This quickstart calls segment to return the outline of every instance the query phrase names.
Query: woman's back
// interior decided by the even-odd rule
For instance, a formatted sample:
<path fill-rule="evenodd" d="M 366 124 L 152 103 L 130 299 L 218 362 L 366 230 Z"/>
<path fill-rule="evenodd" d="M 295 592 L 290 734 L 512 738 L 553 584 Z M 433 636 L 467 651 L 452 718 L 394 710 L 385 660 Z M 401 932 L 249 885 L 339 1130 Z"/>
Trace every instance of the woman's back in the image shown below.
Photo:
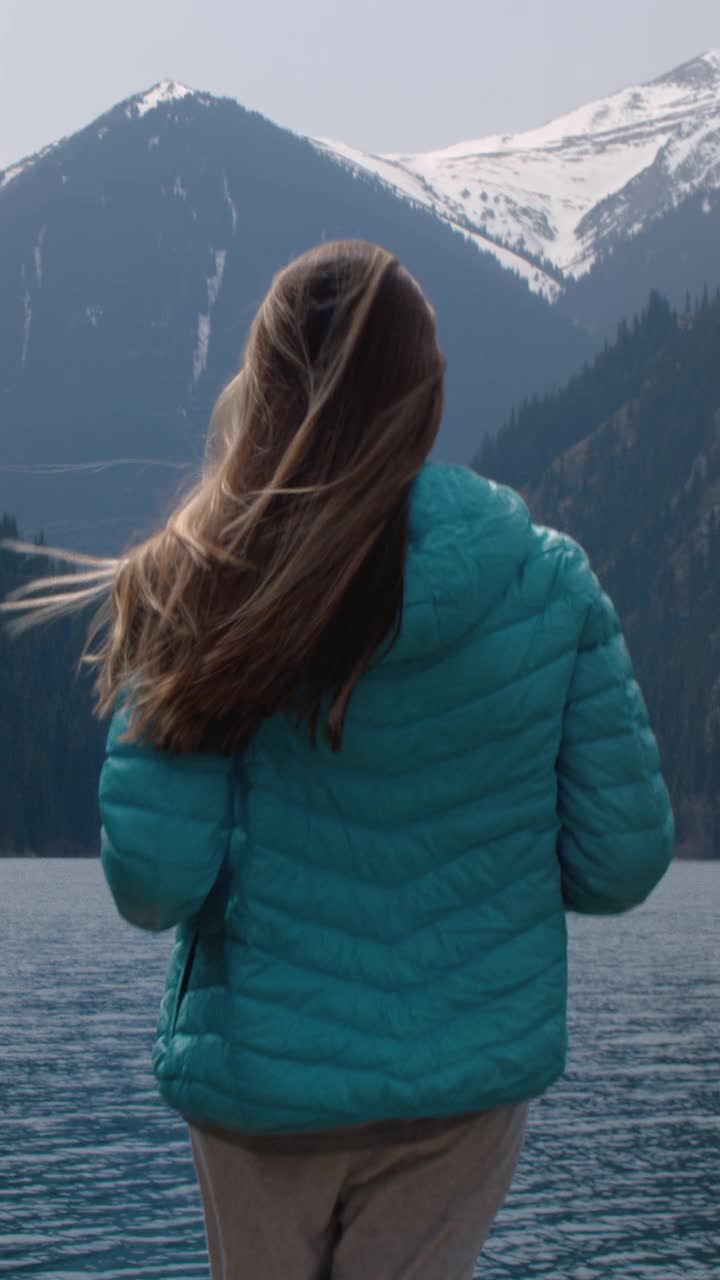
<path fill-rule="evenodd" d="M 155 1071 L 166 1100 L 188 1117 L 248 1133 L 308 1132 L 383 1119 L 472 1113 L 538 1095 L 564 1070 L 566 1044 L 566 909 L 618 912 L 644 899 L 672 857 L 672 820 L 656 752 L 614 613 L 575 543 L 533 525 L 519 497 L 465 469 L 425 464 L 412 488 L 402 624 L 395 646 L 374 662 L 354 690 L 340 754 L 282 713 L 268 718 L 236 761 L 208 756 L 199 771 L 187 760 L 112 741 L 102 780 L 104 866 L 122 912 L 139 923 L 161 928 L 187 914 L 172 958 L 155 1055 Z M 152 874 L 127 878 L 128 858 L 152 848 Z"/>
<path fill-rule="evenodd" d="M 179 928 L 162 1002 L 154 1065 L 162 1094 L 187 1120 L 203 1198 L 213 1278 L 424 1280 L 468 1276 L 518 1164 L 530 1100 L 562 1073 L 566 1049 L 566 910 L 620 912 L 644 900 L 672 857 L 673 823 L 654 740 L 613 608 L 576 543 L 532 524 L 520 497 L 464 469 L 427 464 L 443 415 L 445 367 L 432 308 L 418 283 L 389 251 L 359 240 L 319 245 L 278 273 L 252 324 L 242 364 L 213 409 L 203 474 L 160 529 L 120 558 L 56 580 L 69 594 L 29 602 L 36 620 L 110 594 L 94 620 L 82 658 L 99 666 L 97 711 L 114 713 L 100 786 L 103 867 L 121 914 L 143 929 Z"/>

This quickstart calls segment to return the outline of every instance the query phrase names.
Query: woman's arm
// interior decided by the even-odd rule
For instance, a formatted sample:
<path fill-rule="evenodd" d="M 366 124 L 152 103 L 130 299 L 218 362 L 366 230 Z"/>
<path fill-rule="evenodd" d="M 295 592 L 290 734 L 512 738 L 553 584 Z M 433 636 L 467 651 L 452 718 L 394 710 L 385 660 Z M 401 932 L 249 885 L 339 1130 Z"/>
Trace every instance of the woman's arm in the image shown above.
<path fill-rule="evenodd" d="M 101 855 L 103 870 L 121 916 L 141 928 L 158 931 L 172 927 L 199 910 L 217 878 L 227 850 L 232 822 L 232 758 L 215 755 L 175 755 L 138 742 L 118 741 L 128 724 L 128 714 L 124 707 L 115 712 L 108 736 L 106 756 L 100 779 Z"/>
<path fill-rule="evenodd" d="M 642 903 L 666 872 L 674 852 L 674 826 L 669 796 L 661 772 L 658 751 L 615 609 L 592 572 L 584 552 L 574 543 L 568 561 L 568 589 L 588 603 L 564 717 L 562 740 L 557 765 L 561 829 L 558 848 L 566 907 L 582 913 L 618 913 Z"/>

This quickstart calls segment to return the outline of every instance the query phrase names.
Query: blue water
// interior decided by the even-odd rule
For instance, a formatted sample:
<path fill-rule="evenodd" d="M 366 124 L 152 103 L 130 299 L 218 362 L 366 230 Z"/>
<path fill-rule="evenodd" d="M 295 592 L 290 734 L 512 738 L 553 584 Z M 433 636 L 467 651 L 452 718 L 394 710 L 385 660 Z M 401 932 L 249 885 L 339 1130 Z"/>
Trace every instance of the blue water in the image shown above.
<path fill-rule="evenodd" d="M 626 916 L 601 920 L 571 917 L 570 1065 L 567 1076 L 531 1107 L 529 1135 L 513 1188 L 492 1232 L 476 1274 L 487 1280 L 720 1280 L 720 863 L 676 864 L 648 903 Z M 191 1280 L 208 1277 L 200 1204 L 184 1125 L 157 1098 L 148 1061 L 171 935 L 144 935 L 117 918 L 96 861 L 0 860 L 1 1001 L 0 1006 L 0 1275 L 18 1279 Z"/>

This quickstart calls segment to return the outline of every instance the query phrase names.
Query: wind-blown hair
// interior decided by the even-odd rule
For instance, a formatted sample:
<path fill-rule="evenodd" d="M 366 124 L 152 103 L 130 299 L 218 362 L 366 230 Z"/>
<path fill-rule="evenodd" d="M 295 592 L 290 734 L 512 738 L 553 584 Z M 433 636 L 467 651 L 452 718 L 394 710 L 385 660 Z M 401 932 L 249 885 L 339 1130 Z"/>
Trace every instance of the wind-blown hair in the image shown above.
<path fill-rule="evenodd" d="M 394 642 L 401 624 L 409 490 L 435 439 L 442 415 L 445 362 L 436 340 L 434 315 L 416 282 L 390 252 L 361 240 L 325 244 L 299 257 L 277 275 L 252 324 L 241 368 L 221 393 L 212 414 L 201 478 L 160 530 L 115 560 L 100 560 L 42 547 L 43 555 L 58 555 L 86 568 L 22 587 L 2 609 L 29 611 L 12 626 L 16 630 L 107 595 L 92 621 L 80 662 L 97 665 L 95 714 L 105 716 L 127 689 L 132 712 L 128 735 L 176 752 L 241 750 L 267 716 L 283 710 L 308 723 L 314 743 L 321 716 L 332 748 L 340 751 L 346 712 L 356 684 L 385 641 Z"/>

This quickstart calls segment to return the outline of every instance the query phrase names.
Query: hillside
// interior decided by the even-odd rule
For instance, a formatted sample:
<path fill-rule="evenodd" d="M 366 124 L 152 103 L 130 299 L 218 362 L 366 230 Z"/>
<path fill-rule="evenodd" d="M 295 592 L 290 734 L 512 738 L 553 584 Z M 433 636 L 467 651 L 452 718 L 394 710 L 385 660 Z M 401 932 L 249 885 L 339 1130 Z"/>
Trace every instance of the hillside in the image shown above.
<path fill-rule="evenodd" d="M 536 520 L 572 533 L 587 549 L 600 578 L 618 608 L 659 743 L 676 810 L 680 851 L 696 856 L 720 857 L 720 422 L 720 295 L 678 315 L 656 295 L 634 325 L 621 327 L 618 337 L 563 393 L 532 402 L 477 457 L 479 471 L 520 487 Z"/>
<path fill-rule="evenodd" d="M 659 291 L 677 310 L 684 307 L 687 295 L 700 297 L 705 289 L 711 292 L 720 284 L 720 190 L 694 192 L 661 217 L 653 220 L 631 237 L 615 244 L 612 251 L 601 257 L 590 273 L 569 283 L 557 303 L 557 309 L 589 333 L 601 339 L 612 338 L 619 322 L 641 310 L 651 290 Z"/>

